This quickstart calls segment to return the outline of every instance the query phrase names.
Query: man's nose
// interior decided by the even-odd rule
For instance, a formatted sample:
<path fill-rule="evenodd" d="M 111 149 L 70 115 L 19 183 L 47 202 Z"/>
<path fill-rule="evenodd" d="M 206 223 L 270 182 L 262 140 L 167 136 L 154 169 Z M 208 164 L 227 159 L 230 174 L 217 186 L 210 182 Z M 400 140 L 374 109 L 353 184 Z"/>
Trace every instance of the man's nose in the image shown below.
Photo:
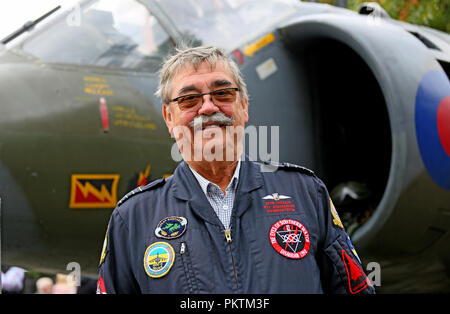
<path fill-rule="evenodd" d="M 214 104 L 212 99 L 211 95 L 204 95 L 203 98 L 203 103 L 201 107 L 198 112 L 198 114 L 212 115 L 210 114 L 212 114 L 220 111 L 219 107 Z"/>

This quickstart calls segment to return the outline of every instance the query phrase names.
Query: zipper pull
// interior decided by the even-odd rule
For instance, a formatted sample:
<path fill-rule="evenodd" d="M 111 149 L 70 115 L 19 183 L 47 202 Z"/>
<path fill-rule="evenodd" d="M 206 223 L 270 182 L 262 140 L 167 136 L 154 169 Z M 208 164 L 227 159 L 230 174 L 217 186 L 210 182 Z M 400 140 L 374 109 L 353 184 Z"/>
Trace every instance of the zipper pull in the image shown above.
<path fill-rule="evenodd" d="M 185 252 L 185 242 L 182 242 L 181 245 L 180 250 L 180 254 L 184 254 Z"/>
<path fill-rule="evenodd" d="M 229 228 L 228 230 L 224 230 L 225 235 L 227 243 L 231 243 L 232 241 L 231 235 L 231 231 Z"/>

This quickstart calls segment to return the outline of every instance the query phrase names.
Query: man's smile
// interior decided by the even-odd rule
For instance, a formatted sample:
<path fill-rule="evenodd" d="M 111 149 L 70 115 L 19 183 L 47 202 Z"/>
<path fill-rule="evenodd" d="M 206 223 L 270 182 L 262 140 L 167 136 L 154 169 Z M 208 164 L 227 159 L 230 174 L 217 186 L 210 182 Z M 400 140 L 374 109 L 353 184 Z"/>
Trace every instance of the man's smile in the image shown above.
<path fill-rule="evenodd" d="M 190 127 L 194 129 L 194 131 L 209 129 L 233 125 L 234 121 L 234 119 L 225 115 L 225 114 L 221 112 L 218 112 L 210 116 L 204 115 L 202 115 L 196 116 L 189 124 Z"/>
<path fill-rule="evenodd" d="M 225 124 L 221 123 L 214 122 L 211 122 L 203 124 L 201 129 L 203 130 L 207 129 L 216 128 L 220 128 L 226 126 Z"/>

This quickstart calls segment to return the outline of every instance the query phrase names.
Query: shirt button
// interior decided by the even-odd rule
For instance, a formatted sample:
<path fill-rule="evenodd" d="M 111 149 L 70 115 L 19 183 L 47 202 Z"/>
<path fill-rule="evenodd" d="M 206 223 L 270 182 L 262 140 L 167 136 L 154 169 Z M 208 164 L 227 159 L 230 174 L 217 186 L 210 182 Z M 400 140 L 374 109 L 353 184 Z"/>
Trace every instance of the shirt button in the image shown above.
<path fill-rule="evenodd" d="M 228 205 L 223 205 L 223 209 L 226 210 L 229 208 Z"/>

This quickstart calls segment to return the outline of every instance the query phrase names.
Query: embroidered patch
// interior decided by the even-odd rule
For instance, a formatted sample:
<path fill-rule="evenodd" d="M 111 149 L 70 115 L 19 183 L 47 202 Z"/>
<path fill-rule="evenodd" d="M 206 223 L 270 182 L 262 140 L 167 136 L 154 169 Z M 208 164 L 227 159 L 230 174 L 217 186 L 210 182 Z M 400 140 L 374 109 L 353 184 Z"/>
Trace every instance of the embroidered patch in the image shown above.
<path fill-rule="evenodd" d="M 291 197 L 286 195 L 282 195 L 278 193 L 274 193 L 263 197 L 262 199 L 266 201 L 265 202 L 264 207 L 267 213 L 276 213 L 289 211 L 295 211 L 295 206 L 290 199 L 291 199 Z"/>
<path fill-rule="evenodd" d="M 331 199 L 330 197 L 330 208 L 333 218 L 333 223 L 343 229 L 344 229 L 344 227 L 337 212 Z"/>
<path fill-rule="evenodd" d="M 269 199 L 279 201 L 277 200 L 284 199 L 288 199 L 292 197 L 290 197 L 285 195 L 281 195 L 278 193 L 275 193 L 268 195 L 262 198 L 265 199 Z"/>
<path fill-rule="evenodd" d="M 282 255 L 288 258 L 295 259 L 300 259 L 307 255 L 310 247 L 310 238 L 309 233 L 303 224 L 298 221 L 291 219 L 285 219 L 277 221 L 270 229 L 269 236 L 270 242 L 275 250 Z"/>
<path fill-rule="evenodd" d="M 352 243 L 350 237 L 347 235 L 346 234 L 347 244 L 352 252 L 358 260 L 361 265 L 361 261 L 357 253 L 355 248 Z"/>
<path fill-rule="evenodd" d="M 100 276 L 99 280 L 97 281 L 97 285 L 96 294 L 107 294 L 103 278 Z"/>
<path fill-rule="evenodd" d="M 155 235 L 160 238 L 169 239 L 174 239 L 181 236 L 186 230 L 187 226 L 187 218 L 173 216 L 165 218 L 159 222 L 155 231 Z"/>
<path fill-rule="evenodd" d="M 163 276 L 167 274 L 171 268 L 174 262 L 175 256 L 174 250 L 171 245 L 165 242 L 156 242 L 149 246 L 146 250 L 144 256 L 144 267 L 147 274 L 148 275 L 153 278 L 158 278 Z"/>
<path fill-rule="evenodd" d="M 103 244 L 101 255 L 99 263 L 99 267 L 102 264 L 106 256 L 107 249 L 108 235 L 109 228 L 108 226 Z"/>
<path fill-rule="evenodd" d="M 342 258 L 346 269 L 349 287 L 350 294 L 355 294 L 365 289 L 370 283 L 369 279 L 366 276 L 364 272 L 358 264 L 349 256 L 345 250 L 341 250 Z"/>

